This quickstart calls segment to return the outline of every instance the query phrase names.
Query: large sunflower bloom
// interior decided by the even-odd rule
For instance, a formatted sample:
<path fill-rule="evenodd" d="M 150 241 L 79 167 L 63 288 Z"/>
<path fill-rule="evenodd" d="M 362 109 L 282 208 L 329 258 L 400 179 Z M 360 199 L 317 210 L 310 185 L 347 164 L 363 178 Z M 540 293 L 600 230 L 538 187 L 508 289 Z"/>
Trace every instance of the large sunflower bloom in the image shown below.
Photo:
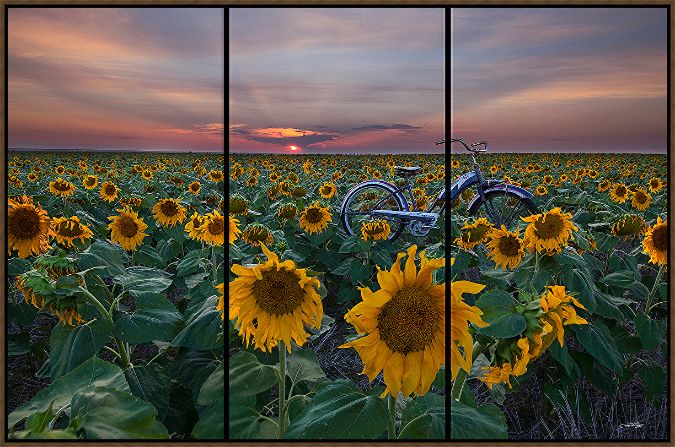
<path fill-rule="evenodd" d="M 313 233 L 323 233 L 327 228 L 329 222 L 332 222 L 332 217 L 329 208 L 321 207 L 318 203 L 314 203 L 301 212 L 299 220 L 299 225 L 303 230 L 311 235 Z"/>
<path fill-rule="evenodd" d="M 100 198 L 109 202 L 113 202 L 118 196 L 119 189 L 116 185 L 111 182 L 104 182 L 101 187 L 99 194 Z"/>
<path fill-rule="evenodd" d="M 519 236 L 518 232 L 509 232 L 503 224 L 500 229 L 493 229 L 488 235 L 488 239 L 487 246 L 489 250 L 488 256 L 494 261 L 496 265 L 506 269 L 512 269 L 519 265 L 524 256 L 524 248 L 523 241 Z"/>
<path fill-rule="evenodd" d="M 204 217 L 204 222 L 198 229 L 200 239 L 210 245 L 217 245 L 219 246 L 224 245 L 224 216 L 219 213 L 217 209 L 211 213 L 207 213 Z"/>
<path fill-rule="evenodd" d="M 650 256 L 649 262 L 660 265 L 658 266 L 666 265 L 668 261 L 668 236 L 667 219 L 662 221 L 659 215 L 655 224 L 647 230 L 645 237 L 642 243 L 643 252 Z"/>
<path fill-rule="evenodd" d="M 451 378 L 454 380 L 461 368 L 469 373 L 473 359 L 473 340 L 469 332 L 469 323 L 472 323 L 479 327 L 484 327 L 488 324 L 482 320 L 481 316 L 483 313 L 479 308 L 466 304 L 463 299 L 462 293 L 478 294 L 486 286 L 468 281 L 456 281 L 451 283 L 450 289 L 451 295 L 451 307 L 450 311 L 451 321 L 451 345 L 450 343 L 451 357 L 450 361 L 451 369 Z M 460 352 L 459 347 L 463 348 L 464 353 Z M 451 265 L 454 264 L 454 259 L 451 259 Z"/>
<path fill-rule="evenodd" d="M 238 227 L 239 221 L 234 216 L 230 215 L 229 216 L 229 244 L 233 244 L 236 239 L 237 239 L 237 235 L 241 233 L 241 231 Z"/>
<path fill-rule="evenodd" d="M 18 251 L 19 258 L 25 258 L 33 254 L 38 255 L 44 253 L 50 248 L 49 243 L 49 237 L 55 235 L 50 225 L 50 219 L 46 212 L 39 204 L 35 206 L 32 199 L 24 196 L 17 201 L 9 199 L 9 208 L 7 214 L 7 232 L 9 249 Z"/>
<path fill-rule="evenodd" d="M 233 265 L 231 269 L 238 277 L 229 283 L 229 319 L 235 321 L 235 327 L 244 339 L 247 347 L 252 336 L 255 347 L 264 351 L 271 350 L 283 340 L 290 354 L 292 340 L 299 346 L 304 345 L 310 335 L 305 329 L 305 325 L 320 329 L 323 313 L 323 307 L 318 291 L 320 284 L 318 278 L 308 277 L 305 269 L 298 269 L 294 261 L 290 260 L 280 262 L 278 256 L 261 243 L 261 247 L 268 261 L 249 268 L 238 264 Z"/>
<path fill-rule="evenodd" d="M 118 209 L 119 215 L 107 217 L 113 222 L 107 226 L 111 231 L 111 241 L 120 245 L 126 250 L 135 250 L 137 246 L 141 245 L 144 237 L 148 235 L 142 232 L 148 228 L 148 227 L 135 211 L 128 207 L 123 209 Z"/>
<path fill-rule="evenodd" d="M 64 198 L 70 195 L 75 191 L 76 187 L 70 182 L 66 181 L 59 177 L 57 180 L 49 182 L 49 191 L 53 194 L 57 196 L 64 197 Z"/>
<path fill-rule="evenodd" d="M 152 210 L 155 219 L 162 225 L 168 227 L 173 227 L 178 223 L 182 223 L 187 217 L 186 209 L 182 206 L 180 204 L 178 199 L 169 198 L 165 198 L 158 201 L 154 206 Z"/>
<path fill-rule="evenodd" d="M 87 240 L 92 238 L 93 234 L 89 227 L 81 223 L 77 215 L 69 218 L 64 217 L 60 217 L 53 219 L 52 226 L 57 242 L 68 247 L 73 246 L 74 239 L 78 239 L 83 243 Z"/>
<path fill-rule="evenodd" d="M 380 397 L 388 395 L 397 396 L 400 390 L 405 398 L 411 394 L 423 395 L 428 391 L 440 368 L 445 362 L 445 284 L 433 284 L 433 272 L 445 265 L 445 258 L 429 260 L 420 252 L 421 266 L 419 273 L 415 262 L 417 246 L 413 245 L 408 249 L 405 270 L 401 270 L 400 260 L 407 254 L 400 253 L 389 271 L 379 270 L 377 276 L 380 290 L 373 292 L 368 288 L 360 288 L 362 301 L 345 314 L 345 320 L 353 325 L 358 333 L 367 335 L 345 344 L 339 348 L 352 347 L 356 349 L 364 365 L 363 372 L 372 382 L 383 369 L 386 388 Z"/>
<path fill-rule="evenodd" d="M 561 213 L 560 208 L 556 208 L 544 213 L 521 218 L 524 221 L 529 223 L 524 235 L 524 243 L 530 252 L 557 253 L 561 252 L 573 235 L 573 231 L 577 231 L 578 229 L 571 220 L 571 213 Z"/>

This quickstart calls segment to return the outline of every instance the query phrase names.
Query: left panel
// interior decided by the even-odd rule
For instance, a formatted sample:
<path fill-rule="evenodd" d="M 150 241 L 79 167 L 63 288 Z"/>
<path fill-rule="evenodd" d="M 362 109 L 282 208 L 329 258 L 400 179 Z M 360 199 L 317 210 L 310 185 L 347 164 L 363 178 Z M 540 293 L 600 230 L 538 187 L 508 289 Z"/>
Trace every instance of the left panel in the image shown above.
<path fill-rule="evenodd" d="M 5 363 L 6 439 L 198 440 L 224 438 L 223 329 L 224 191 L 224 9 L 215 7 L 59 8 L 6 7 L 6 53 L 6 185 L 8 202 L 4 217 L 6 237 Z"/>

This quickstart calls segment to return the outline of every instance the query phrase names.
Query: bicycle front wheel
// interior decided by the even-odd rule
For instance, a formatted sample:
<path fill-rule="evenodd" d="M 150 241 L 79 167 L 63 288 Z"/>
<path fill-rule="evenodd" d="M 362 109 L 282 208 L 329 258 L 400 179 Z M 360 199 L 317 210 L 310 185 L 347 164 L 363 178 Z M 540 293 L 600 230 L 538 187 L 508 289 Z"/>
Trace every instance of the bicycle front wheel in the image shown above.
<path fill-rule="evenodd" d="M 341 222 L 346 232 L 350 235 L 362 235 L 361 229 L 365 223 L 374 221 L 380 219 L 386 220 L 390 228 L 390 233 L 387 239 L 392 241 L 398 238 L 402 232 L 406 223 L 403 218 L 399 219 L 389 217 L 385 217 L 374 214 L 373 211 L 379 210 L 392 211 L 406 211 L 405 204 L 399 196 L 391 189 L 382 184 L 376 183 L 365 183 L 357 186 L 348 193 L 343 202 L 341 209 Z"/>

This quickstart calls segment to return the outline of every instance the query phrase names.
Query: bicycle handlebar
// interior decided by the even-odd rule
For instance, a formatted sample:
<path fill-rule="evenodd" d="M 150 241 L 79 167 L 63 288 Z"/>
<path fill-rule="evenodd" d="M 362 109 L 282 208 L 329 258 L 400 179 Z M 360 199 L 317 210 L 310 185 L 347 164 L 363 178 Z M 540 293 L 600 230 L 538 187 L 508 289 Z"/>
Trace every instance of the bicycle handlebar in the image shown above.
<path fill-rule="evenodd" d="M 443 144 L 447 141 L 444 139 L 439 139 L 441 140 L 437 140 L 435 143 L 435 145 L 438 145 Z"/>
<path fill-rule="evenodd" d="M 467 151 L 474 152 L 487 152 L 487 141 L 483 141 L 471 144 L 470 147 L 463 139 L 459 139 L 451 138 L 451 143 L 454 142 L 458 142 L 462 144 L 465 148 Z M 475 148 L 479 146 L 483 146 L 478 148 Z"/>

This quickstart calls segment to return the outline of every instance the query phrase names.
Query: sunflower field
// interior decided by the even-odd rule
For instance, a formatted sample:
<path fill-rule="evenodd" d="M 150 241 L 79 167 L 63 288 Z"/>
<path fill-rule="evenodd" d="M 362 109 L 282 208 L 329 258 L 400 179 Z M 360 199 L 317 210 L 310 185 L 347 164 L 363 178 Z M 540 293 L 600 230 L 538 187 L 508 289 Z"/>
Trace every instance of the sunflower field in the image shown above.
<path fill-rule="evenodd" d="M 483 217 L 468 216 L 466 205 L 475 191 L 467 190 L 451 204 L 450 234 L 451 246 L 451 437 L 457 439 L 666 439 L 668 431 L 666 390 L 668 349 L 667 336 L 668 297 L 667 266 L 668 240 L 667 156 L 639 154 L 487 154 L 479 159 L 486 178 L 499 179 L 524 187 L 534 194 L 538 213 L 522 217 L 513 228 L 497 227 Z M 471 158 L 463 155 L 452 155 L 450 181 L 473 168 Z"/>
<path fill-rule="evenodd" d="M 222 439 L 224 435 L 224 328 L 224 155 L 147 153 L 10 152 L 8 161 L 7 260 L 8 379 L 8 438 L 16 439 Z"/>
<path fill-rule="evenodd" d="M 406 231 L 396 241 L 387 240 L 391 229 L 385 221 L 364 222 L 358 235 L 348 236 L 339 222 L 340 205 L 346 193 L 358 183 L 370 179 L 382 179 L 394 183 L 402 181 L 394 172 L 394 166 L 418 166 L 423 168 L 413 180 L 414 198 L 422 208 L 439 193 L 446 179 L 443 155 L 291 155 L 229 154 L 229 434 L 232 439 L 438 439 L 445 438 L 445 347 L 444 216 L 426 237 L 414 237 Z"/>

